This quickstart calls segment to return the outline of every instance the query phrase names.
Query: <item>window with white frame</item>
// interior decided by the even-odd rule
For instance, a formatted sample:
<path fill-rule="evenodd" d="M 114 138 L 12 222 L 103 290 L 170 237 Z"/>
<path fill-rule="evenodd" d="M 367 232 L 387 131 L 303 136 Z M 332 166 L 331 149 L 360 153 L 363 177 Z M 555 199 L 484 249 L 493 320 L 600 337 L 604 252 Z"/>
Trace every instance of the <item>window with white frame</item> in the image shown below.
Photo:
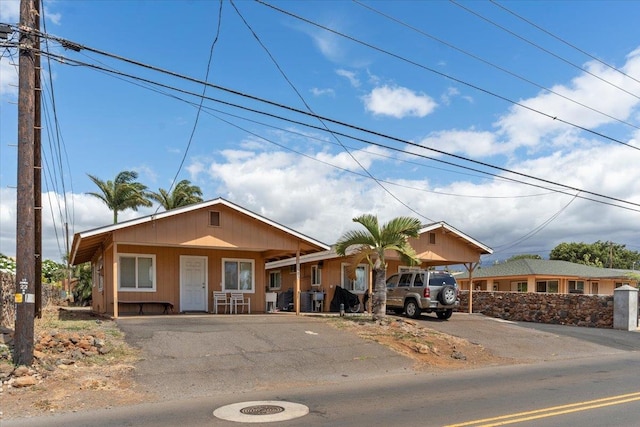
<path fill-rule="evenodd" d="M 254 260 L 244 259 L 222 259 L 224 275 L 222 287 L 224 291 L 254 292 L 255 287 L 254 276 Z"/>
<path fill-rule="evenodd" d="M 273 271 L 269 273 L 269 290 L 277 290 L 281 289 L 281 282 L 282 276 L 281 271 L 277 270 L 279 271 Z"/>
<path fill-rule="evenodd" d="M 545 293 L 558 293 L 558 281 L 556 280 L 551 280 L 547 281 L 537 281 L 536 284 L 536 292 Z"/>
<path fill-rule="evenodd" d="M 155 268 L 155 255 L 129 254 L 120 254 L 118 267 L 119 271 L 119 290 L 126 291 L 156 291 Z"/>
<path fill-rule="evenodd" d="M 368 270 L 367 265 L 361 264 L 356 267 L 355 274 L 355 279 L 350 279 L 348 275 L 348 264 L 342 264 L 342 286 L 343 288 L 355 293 L 364 293 L 368 288 Z"/>
<path fill-rule="evenodd" d="M 314 286 L 320 286 L 321 284 L 321 270 L 318 265 L 315 265 L 311 266 L 311 285 Z"/>

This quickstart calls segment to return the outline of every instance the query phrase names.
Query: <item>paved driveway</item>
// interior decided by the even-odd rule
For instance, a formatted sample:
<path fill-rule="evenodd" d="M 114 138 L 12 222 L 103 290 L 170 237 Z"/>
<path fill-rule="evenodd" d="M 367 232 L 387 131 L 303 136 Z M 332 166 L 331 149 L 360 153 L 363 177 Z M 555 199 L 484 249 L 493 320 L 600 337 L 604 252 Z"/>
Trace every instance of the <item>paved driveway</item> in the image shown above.
<path fill-rule="evenodd" d="M 412 372 L 410 360 L 382 346 L 356 337 L 351 333 L 338 330 L 321 319 L 287 313 L 259 315 L 194 315 L 121 317 L 116 322 L 124 332 L 128 343 L 143 350 L 146 359 L 136 365 L 136 380 L 145 392 L 156 394 L 160 398 L 190 397 L 268 389 L 272 387 L 303 386 L 330 382 L 357 381 L 364 378 Z"/>
<path fill-rule="evenodd" d="M 505 321 L 484 316 L 480 314 L 454 313 L 449 321 L 441 321 L 432 315 L 423 315 L 420 322 L 424 326 L 482 345 L 498 355 L 531 362 L 578 358 L 640 350 L 640 333 L 636 331 L 625 331 L 619 330 L 522 322 Z"/>

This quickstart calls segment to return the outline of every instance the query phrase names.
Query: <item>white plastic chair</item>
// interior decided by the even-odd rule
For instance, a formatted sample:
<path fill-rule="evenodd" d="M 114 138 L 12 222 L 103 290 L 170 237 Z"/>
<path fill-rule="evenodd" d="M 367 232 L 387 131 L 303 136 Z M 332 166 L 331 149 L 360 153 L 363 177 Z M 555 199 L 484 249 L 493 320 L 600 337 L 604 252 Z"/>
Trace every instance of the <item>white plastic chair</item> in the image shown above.
<path fill-rule="evenodd" d="M 213 291 L 213 298 L 214 310 L 215 314 L 218 314 L 218 306 L 220 305 L 224 306 L 225 310 L 225 315 L 227 312 L 228 307 L 231 307 L 231 310 L 233 310 L 231 303 L 228 299 L 227 294 L 224 292 Z"/>
<path fill-rule="evenodd" d="M 241 306 L 243 314 L 245 305 L 248 309 L 248 313 L 250 314 L 250 299 L 251 298 L 247 297 L 246 301 L 243 293 L 231 293 L 231 297 L 230 301 L 232 313 L 235 308 L 235 313 L 238 314 L 238 307 Z"/>

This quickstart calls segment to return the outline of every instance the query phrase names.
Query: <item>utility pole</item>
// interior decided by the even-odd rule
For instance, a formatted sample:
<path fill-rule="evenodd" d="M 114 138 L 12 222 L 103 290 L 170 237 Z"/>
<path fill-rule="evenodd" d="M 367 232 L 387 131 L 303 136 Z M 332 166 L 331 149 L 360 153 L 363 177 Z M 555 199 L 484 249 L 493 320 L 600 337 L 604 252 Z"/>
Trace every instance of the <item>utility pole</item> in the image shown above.
<path fill-rule="evenodd" d="M 35 43 L 35 48 L 34 97 L 34 203 L 35 237 L 34 243 L 35 259 L 35 317 L 42 318 L 42 178 L 41 133 L 42 126 L 41 123 L 41 68 L 40 39 L 36 36 Z M 39 32 L 40 28 L 40 0 L 34 0 L 34 6 L 36 10 L 36 15 L 34 25 L 34 29 Z"/>
<path fill-rule="evenodd" d="M 36 259 L 35 246 L 35 203 L 34 180 L 35 108 L 35 83 L 36 55 L 38 48 L 37 36 L 33 33 L 36 20 L 39 20 L 37 0 L 21 0 L 20 7 L 18 118 L 17 212 L 16 253 L 16 291 L 15 295 L 16 317 L 13 360 L 16 365 L 32 365 L 33 360 L 35 303 L 35 263 Z"/>

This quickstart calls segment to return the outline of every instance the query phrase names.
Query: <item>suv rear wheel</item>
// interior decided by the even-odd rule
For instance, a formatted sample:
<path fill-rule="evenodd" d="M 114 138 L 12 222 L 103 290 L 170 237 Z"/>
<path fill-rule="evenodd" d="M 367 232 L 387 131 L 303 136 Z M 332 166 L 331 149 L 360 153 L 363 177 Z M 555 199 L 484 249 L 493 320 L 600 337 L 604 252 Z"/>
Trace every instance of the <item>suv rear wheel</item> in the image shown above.
<path fill-rule="evenodd" d="M 411 299 L 408 299 L 405 304 L 405 312 L 408 317 L 415 318 L 419 318 L 421 314 L 420 308 L 418 306 L 415 300 Z"/>
<path fill-rule="evenodd" d="M 455 303 L 457 298 L 456 291 L 454 287 L 450 285 L 445 285 L 447 286 L 443 286 L 438 296 L 439 301 L 444 305 L 451 305 Z"/>
<path fill-rule="evenodd" d="M 445 320 L 449 319 L 452 315 L 453 311 L 452 309 L 448 309 L 444 311 L 440 311 L 436 312 L 438 319 Z"/>

